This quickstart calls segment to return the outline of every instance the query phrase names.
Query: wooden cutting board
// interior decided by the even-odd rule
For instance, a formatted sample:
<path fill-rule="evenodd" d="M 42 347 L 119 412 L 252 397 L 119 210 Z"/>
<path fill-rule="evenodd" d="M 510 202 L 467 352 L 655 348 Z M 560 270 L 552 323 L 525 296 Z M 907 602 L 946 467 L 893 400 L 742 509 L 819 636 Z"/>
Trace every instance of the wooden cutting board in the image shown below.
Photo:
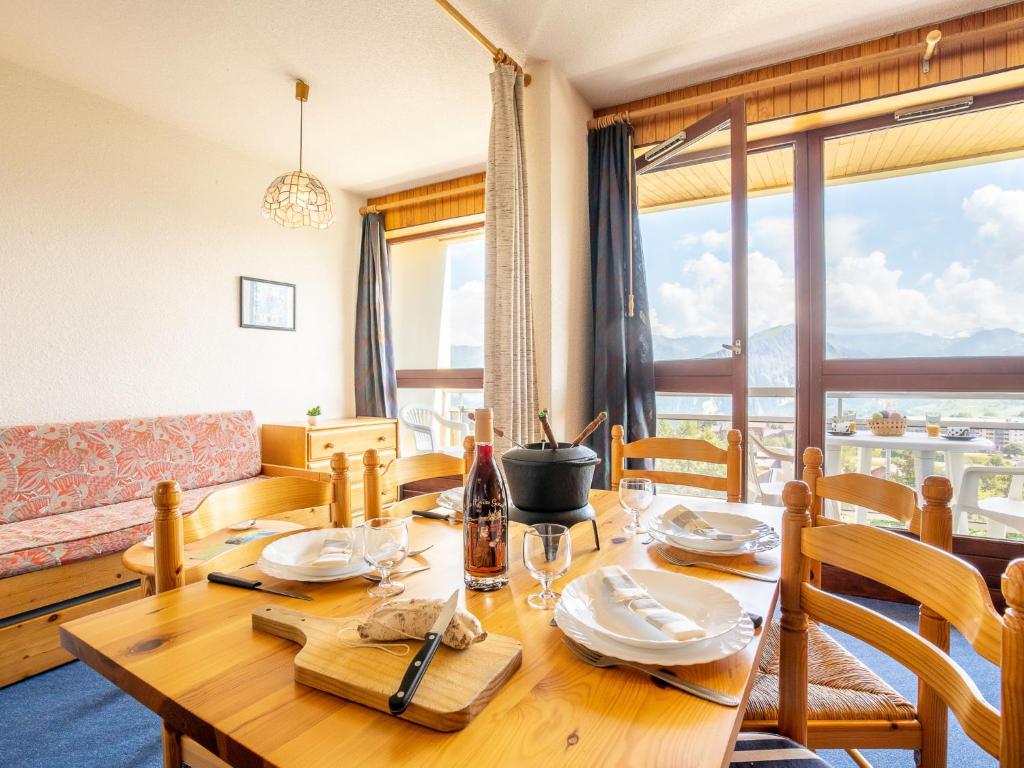
<path fill-rule="evenodd" d="M 295 681 L 387 713 L 388 699 L 397 689 L 405 671 L 419 647 L 419 641 L 409 640 L 410 654 L 397 656 L 370 648 L 356 648 L 338 639 L 339 632 L 346 627 L 346 640 L 354 637 L 351 620 L 319 617 L 269 604 L 251 612 L 254 629 L 289 640 L 303 646 L 295 658 Z M 489 634 L 486 639 L 464 650 L 454 650 L 444 645 L 438 649 L 409 707 L 401 717 L 439 731 L 455 731 L 466 727 L 492 698 L 500 687 L 521 666 L 522 644 L 511 637 Z"/>

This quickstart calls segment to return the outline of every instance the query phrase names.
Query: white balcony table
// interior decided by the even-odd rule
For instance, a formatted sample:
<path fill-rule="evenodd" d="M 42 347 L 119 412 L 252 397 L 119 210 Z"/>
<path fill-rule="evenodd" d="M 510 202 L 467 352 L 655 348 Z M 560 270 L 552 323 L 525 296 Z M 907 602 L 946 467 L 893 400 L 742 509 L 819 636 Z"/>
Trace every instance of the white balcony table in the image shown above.
<path fill-rule="evenodd" d="M 824 470 L 826 475 L 841 473 L 841 449 L 846 446 L 858 448 L 858 472 L 870 475 L 872 452 L 877 449 L 906 450 L 912 451 L 915 471 L 916 489 L 920 494 L 923 479 L 935 473 L 935 461 L 939 452 L 945 455 L 946 473 L 956 493 L 959 489 L 965 469 L 965 456 L 970 453 L 987 453 L 995 449 L 994 442 L 981 436 L 969 441 L 948 440 L 941 437 L 930 437 L 924 432 L 907 432 L 901 436 L 877 436 L 866 429 L 847 436 L 826 435 L 825 443 L 825 461 Z M 866 510 L 857 507 L 857 523 L 866 523 Z M 830 504 L 829 516 L 838 516 L 838 509 Z"/>
<path fill-rule="evenodd" d="M 250 612 L 263 605 L 281 605 L 309 613 L 336 617 L 365 614 L 379 602 L 365 594 L 369 583 L 362 579 L 318 584 L 265 580 L 313 595 L 311 602 L 199 582 L 62 625 L 62 645 L 159 715 L 185 738 L 186 755 L 198 744 L 221 759 L 201 765 L 318 768 L 344 764 L 404 768 L 478 764 L 498 767 L 627 765 L 680 768 L 725 768 L 745 710 L 717 705 L 672 689 L 657 688 L 646 675 L 623 669 L 600 669 L 582 664 L 563 646 L 561 631 L 548 625 L 552 614 L 527 606 L 527 595 L 540 587 L 522 565 L 522 525 L 511 525 L 511 584 L 497 593 L 465 593 L 466 604 L 490 631 L 516 637 L 523 642 L 522 666 L 467 728 L 442 734 L 294 682 L 295 643 L 252 630 Z M 672 570 L 711 581 L 734 594 L 746 610 L 762 614 L 766 624 L 745 649 L 718 662 L 674 668 L 684 678 L 747 700 L 778 595 L 778 582 L 764 582 L 699 568 L 680 569 L 663 561 L 641 536 L 615 542 L 625 520 L 614 493 L 595 490 L 591 498 L 598 515 L 603 549 L 595 551 L 590 526 L 576 526 L 572 533 L 574 552 L 569 575 L 555 583 L 556 589 L 589 570 L 608 564 Z M 409 524 L 413 545 L 436 545 L 422 558 L 433 566 L 429 571 L 404 577 L 407 597 L 446 595 L 462 583 L 461 527 L 416 517 Z M 779 528 L 781 508 L 690 498 L 687 503 L 747 514 Z M 722 560 L 736 567 L 777 576 L 780 549 Z M 651 509 L 655 513 L 682 499 L 660 494 Z M 261 579 L 251 567 L 241 574 Z"/>

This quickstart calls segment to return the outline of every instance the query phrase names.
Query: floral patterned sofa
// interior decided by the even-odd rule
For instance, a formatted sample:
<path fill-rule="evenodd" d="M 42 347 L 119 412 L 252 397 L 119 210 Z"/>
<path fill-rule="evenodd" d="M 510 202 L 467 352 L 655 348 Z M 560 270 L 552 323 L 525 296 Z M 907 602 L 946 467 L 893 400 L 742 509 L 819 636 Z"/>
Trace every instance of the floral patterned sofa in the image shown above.
<path fill-rule="evenodd" d="M 182 512 L 191 512 L 206 495 L 224 486 L 257 481 L 269 468 L 261 465 L 259 430 L 251 412 L 239 411 L 176 416 L 0 427 L 0 650 L 0 682 L 1 686 L 69 660 L 59 648 L 57 634 L 58 623 L 136 598 L 139 593 L 126 587 L 134 575 L 123 569 L 120 552 L 145 538 L 151 530 L 154 512 L 150 496 L 157 481 L 176 479 L 183 490 Z"/>

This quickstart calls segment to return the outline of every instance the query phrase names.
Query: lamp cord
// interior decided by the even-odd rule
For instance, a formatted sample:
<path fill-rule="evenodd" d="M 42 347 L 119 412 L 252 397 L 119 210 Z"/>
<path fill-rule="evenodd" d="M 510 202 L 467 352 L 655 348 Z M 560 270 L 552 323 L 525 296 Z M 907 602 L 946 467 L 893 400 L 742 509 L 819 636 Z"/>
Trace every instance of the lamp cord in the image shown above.
<path fill-rule="evenodd" d="M 302 171 L 303 138 L 303 102 L 304 101 L 300 100 L 300 131 L 299 154 L 299 171 Z"/>

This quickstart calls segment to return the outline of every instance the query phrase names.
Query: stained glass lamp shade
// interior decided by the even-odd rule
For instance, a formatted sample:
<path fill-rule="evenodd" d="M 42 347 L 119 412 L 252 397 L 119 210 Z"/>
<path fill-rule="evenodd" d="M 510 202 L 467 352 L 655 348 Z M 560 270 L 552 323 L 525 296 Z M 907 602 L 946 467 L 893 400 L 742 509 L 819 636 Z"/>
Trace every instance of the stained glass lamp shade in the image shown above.
<path fill-rule="evenodd" d="M 296 228 L 304 226 L 325 229 L 331 225 L 335 219 L 329 193 L 320 180 L 315 176 L 302 170 L 302 105 L 308 98 L 309 86 L 301 80 L 296 82 L 296 98 L 300 103 L 299 170 L 285 173 L 276 178 L 268 187 L 264 194 L 261 210 L 264 216 L 287 228 Z"/>

